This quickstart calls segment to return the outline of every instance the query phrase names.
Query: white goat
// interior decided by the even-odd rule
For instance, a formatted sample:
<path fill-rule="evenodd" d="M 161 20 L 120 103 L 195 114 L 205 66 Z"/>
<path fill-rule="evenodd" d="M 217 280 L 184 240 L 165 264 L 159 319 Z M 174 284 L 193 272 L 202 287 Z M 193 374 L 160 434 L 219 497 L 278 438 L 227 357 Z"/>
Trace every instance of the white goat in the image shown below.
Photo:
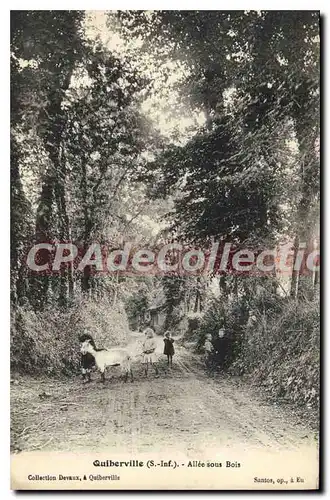
<path fill-rule="evenodd" d="M 104 349 L 96 349 L 91 345 L 90 340 L 87 340 L 82 343 L 81 352 L 84 356 L 87 353 L 91 354 L 95 359 L 95 363 L 98 369 L 101 373 L 101 381 L 104 382 L 105 380 L 105 371 L 106 367 L 113 366 L 121 366 L 122 372 L 126 373 L 125 374 L 125 382 L 127 381 L 129 373 L 133 382 L 133 373 L 131 367 L 131 358 L 128 352 L 123 348 L 114 348 L 110 350 Z"/>

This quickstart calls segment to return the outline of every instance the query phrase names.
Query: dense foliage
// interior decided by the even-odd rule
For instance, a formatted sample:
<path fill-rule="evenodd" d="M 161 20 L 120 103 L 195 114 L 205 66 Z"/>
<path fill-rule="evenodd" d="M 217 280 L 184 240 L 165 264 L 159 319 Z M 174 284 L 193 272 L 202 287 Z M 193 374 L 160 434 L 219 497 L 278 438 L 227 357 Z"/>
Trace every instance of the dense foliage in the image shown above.
<path fill-rule="evenodd" d="M 302 241 L 311 248 L 319 236 L 319 14 L 311 11 L 123 11 L 105 13 L 109 32 L 120 37 L 123 48 L 118 52 L 100 36 L 88 36 L 91 20 L 84 11 L 13 11 L 11 19 L 11 194 L 12 198 L 11 243 L 12 356 L 14 369 L 32 372 L 34 366 L 49 366 L 51 373 L 73 369 L 77 336 L 82 329 L 92 331 L 101 343 L 125 341 L 129 326 L 137 328 L 147 324 L 151 307 L 162 299 L 165 319 L 162 329 L 182 334 L 201 351 L 206 335 L 211 334 L 217 354 L 216 367 L 250 373 L 262 368 L 266 383 L 272 376 L 271 365 L 282 375 L 279 384 L 301 401 L 302 381 L 298 367 L 305 354 L 311 363 L 310 391 L 317 393 L 318 339 L 318 273 L 303 277 L 296 271 L 283 282 L 275 275 L 262 279 L 233 276 L 177 276 L 132 278 L 117 274 L 95 278 L 89 266 L 82 274 L 70 266 L 59 276 L 30 277 L 25 264 L 26 250 L 35 242 L 71 241 L 86 249 L 93 240 L 119 248 L 125 240 L 152 245 L 179 240 L 185 244 L 207 248 L 214 240 L 257 249 L 274 246 L 285 240 L 292 242 L 295 255 Z M 170 134 L 163 133 L 154 113 L 169 122 L 174 118 L 191 123 L 184 129 L 173 128 Z M 75 327 L 68 326 L 77 309 L 80 318 Z M 284 332 L 299 329 L 300 336 L 284 337 Z M 313 312 L 313 326 L 306 320 L 309 306 Z M 220 327 L 227 333 L 221 340 L 217 337 Z M 49 342 L 51 354 L 43 350 Z M 47 262 L 48 252 L 40 256 Z"/>

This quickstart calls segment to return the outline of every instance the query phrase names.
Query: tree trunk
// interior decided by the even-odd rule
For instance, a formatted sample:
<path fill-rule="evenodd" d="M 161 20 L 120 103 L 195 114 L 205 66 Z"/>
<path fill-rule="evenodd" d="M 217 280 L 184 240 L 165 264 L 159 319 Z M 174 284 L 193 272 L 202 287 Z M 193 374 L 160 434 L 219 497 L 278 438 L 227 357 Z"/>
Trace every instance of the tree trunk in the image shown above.
<path fill-rule="evenodd" d="M 294 101 L 297 105 L 294 111 L 295 127 L 300 155 L 300 199 L 297 211 L 297 222 L 298 228 L 294 246 L 296 252 L 300 243 L 306 243 L 306 251 L 311 248 L 313 231 L 313 221 L 310 220 L 310 215 L 311 209 L 315 203 L 319 190 L 319 161 L 317 157 L 315 146 L 316 138 L 318 137 L 319 125 L 318 121 L 312 122 L 310 117 L 314 110 L 310 94 L 311 90 L 309 81 L 303 81 L 299 87 Z M 305 296 L 304 291 L 304 283 L 307 283 L 307 294 L 313 278 L 300 280 L 300 271 L 295 271 L 292 278 L 291 295 L 296 297 Z"/>
<path fill-rule="evenodd" d="M 52 173 L 51 178 L 54 188 L 54 196 L 58 211 L 58 234 L 60 242 L 68 242 L 70 230 L 69 225 L 69 218 L 67 213 L 65 189 L 66 175 L 66 167 L 61 146 L 66 123 L 66 119 L 65 114 L 62 108 L 62 103 L 64 92 L 68 87 L 71 79 L 71 71 L 67 76 L 63 92 L 55 92 L 46 110 L 48 119 L 48 127 L 44 135 L 44 144 L 47 152 L 52 163 Z M 61 269 L 59 295 L 59 303 L 63 306 L 67 305 L 69 282 L 70 280 L 70 289 L 73 290 L 73 283 L 72 272 L 69 265 Z"/>
<path fill-rule="evenodd" d="M 10 239 L 11 295 L 11 300 L 13 304 L 21 304 L 27 297 L 27 287 L 26 283 L 27 277 L 27 271 L 24 259 L 24 248 L 27 243 L 32 241 L 32 227 L 28 219 L 31 211 L 31 208 L 25 196 L 20 176 L 18 161 L 18 157 L 19 153 L 17 144 L 13 136 L 11 138 L 11 163 L 10 167 L 11 183 L 11 216 Z"/>
<path fill-rule="evenodd" d="M 194 313 L 196 313 L 200 312 L 200 293 L 198 289 L 196 292 L 195 298 Z"/>
<path fill-rule="evenodd" d="M 47 171 L 43 182 L 36 216 L 36 224 L 35 237 L 36 243 L 51 243 L 54 238 L 52 230 L 54 191 L 54 179 L 51 171 Z M 33 290 L 34 299 L 33 301 L 35 309 L 42 310 L 48 301 L 48 296 L 50 281 L 49 275 L 46 274 L 42 276 L 35 276 L 31 278 L 31 286 Z M 39 264 L 50 264 L 51 256 L 48 250 L 43 249 L 38 252 Z"/>
<path fill-rule="evenodd" d="M 292 271 L 291 281 L 290 292 L 290 296 L 295 299 L 297 299 L 298 286 L 299 282 L 299 270 L 295 271 L 293 267 Z M 294 266 L 296 260 L 299 247 L 299 239 L 298 235 L 296 235 L 294 240 L 293 251 L 293 266 Z"/>
<path fill-rule="evenodd" d="M 86 161 L 83 157 L 82 164 L 82 171 L 81 186 L 83 202 L 84 222 L 84 230 L 83 241 L 84 252 L 85 254 L 90 244 L 90 240 L 92 228 L 92 223 L 88 209 L 88 201 L 87 176 Z M 82 283 L 82 290 L 90 295 L 91 285 L 91 267 L 86 265 L 83 272 Z"/>
<path fill-rule="evenodd" d="M 58 68 L 57 74 L 54 74 L 54 80 L 50 91 L 48 95 L 48 104 L 40 118 L 44 122 L 45 126 L 42 136 L 45 149 L 53 166 L 46 172 L 41 197 L 41 204 L 47 205 L 50 213 L 48 219 L 42 224 L 44 233 L 50 233 L 51 214 L 53 198 L 57 206 L 58 212 L 58 236 L 60 241 L 64 242 L 68 241 L 70 232 L 69 221 L 66 205 L 65 187 L 66 179 L 66 167 L 61 146 L 66 125 L 66 113 L 62 106 L 66 91 L 69 87 L 74 67 L 75 62 L 72 58 L 63 75 L 63 68 Z M 73 279 L 72 272 L 69 267 L 65 267 L 61 272 L 60 280 L 59 303 L 64 306 L 67 304 L 68 290 L 73 291 Z M 39 230 L 40 221 L 37 220 L 37 235 Z M 47 294 L 48 288 L 48 283 L 45 291 Z"/>
<path fill-rule="evenodd" d="M 219 281 L 219 286 L 221 295 L 222 295 L 227 298 L 227 290 L 226 277 L 224 276 L 220 276 Z"/>

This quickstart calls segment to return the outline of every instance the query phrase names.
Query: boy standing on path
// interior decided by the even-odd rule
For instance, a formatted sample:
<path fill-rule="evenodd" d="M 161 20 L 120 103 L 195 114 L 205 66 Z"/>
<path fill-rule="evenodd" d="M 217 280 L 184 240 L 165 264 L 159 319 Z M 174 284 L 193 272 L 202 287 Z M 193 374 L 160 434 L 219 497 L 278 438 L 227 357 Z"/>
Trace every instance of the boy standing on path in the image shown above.
<path fill-rule="evenodd" d="M 175 352 L 174 349 L 173 342 L 174 344 L 174 339 L 170 337 L 170 333 L 168 332 L 165 333 L 164 342 L 164 353 L 167 357 L 167 364 L 172 367 L 172 358 Z"/>

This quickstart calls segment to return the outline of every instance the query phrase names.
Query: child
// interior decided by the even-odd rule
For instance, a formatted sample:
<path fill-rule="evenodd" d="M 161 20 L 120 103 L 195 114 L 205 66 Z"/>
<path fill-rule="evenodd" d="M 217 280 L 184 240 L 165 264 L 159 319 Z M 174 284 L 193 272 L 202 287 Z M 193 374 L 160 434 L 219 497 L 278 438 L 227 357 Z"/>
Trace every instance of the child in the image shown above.
<path fill-rule="evenodd" d="M 145 371 L 146 377 L 148 374 L 148 368 L 149 362 L 153 366 L 155 370 L 156 376 L 158 376 L 158 370 L 156 362 L 156 358 L 155 351 L 157 346 L 156 342 L 152 328 L 147 328 L 144 333 L 145 333 L 145 339 L 142 345 L 143 355 L 143 364 L 145 364 Z"/>
<path fill-rule="evenodd" d="M 91 371 L 92 369 L 95 365 L 95 358 L 89 353 L 85 353 L 87 354 L 81 355 L 81 369 L 83 382 L 90 382 L 91 380 Z M 79 337 L 79 342 L 82 343 L 87 340 L 90 340 L 91 345 L 95 348 L 96 348 L 95 343 L 91 335 L 85 333 Z M 86 378 L 87 375 L 87 380 Z"/>
<path fill-rule="evenodd" d="M 214 349 L 212 342 L 212 335 L 208 334 L 205 341 L 204 346 L 204 350 L 205 362 L 208 373 L 210 373 L 210 372 L 212 368 L 212 361 L 213 357 Z"/>
<path fill-rule="evenodd" d="M 172 358 L 175 352 L 173 344 L 174 343 L 174 339 L 170 337 L 170 332 L 166 332 L 165 334 L 164 343 L 164 354 L 167 355 L 167 364 L 172 367 Z"/>

